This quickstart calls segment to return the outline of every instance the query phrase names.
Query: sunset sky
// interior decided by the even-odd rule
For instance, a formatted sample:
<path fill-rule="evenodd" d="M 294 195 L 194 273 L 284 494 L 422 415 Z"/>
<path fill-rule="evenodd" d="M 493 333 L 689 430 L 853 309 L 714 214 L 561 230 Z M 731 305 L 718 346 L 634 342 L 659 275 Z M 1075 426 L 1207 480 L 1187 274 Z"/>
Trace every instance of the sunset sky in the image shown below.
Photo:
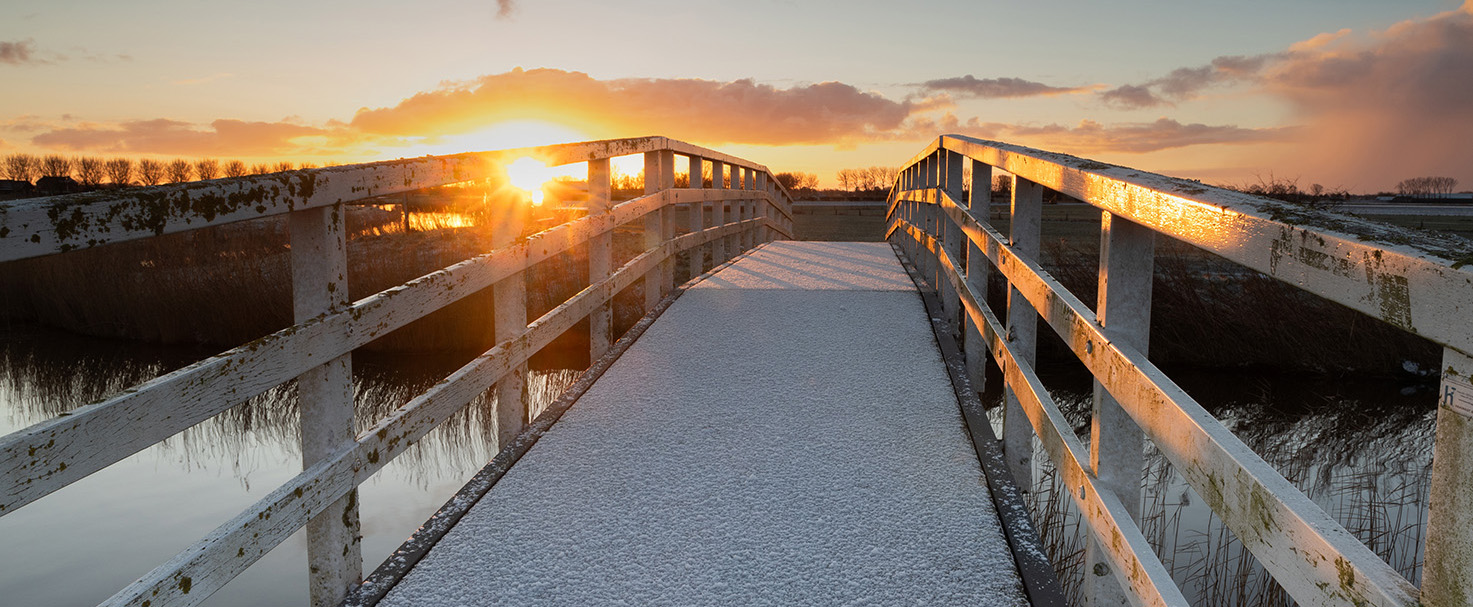
<path fill-rule="evenodd" d="M 1018 143 L 1216 183 L 1246 183 L 1268 174 L 1357 192 L 1385 190 L 1407 177 L 1441 174 L 1459 179 L 1459 190 L 1473 189 L 1473 0 L 1327 0 L 1190 3 L 1155 1 L 1064 1 L 801 2 L 793 0 L 568 2 L 527 0 L 418 2 L 353 1 L 210 3 L 163 0 L 110 1 L 20 0 L 0 24 L 0 155 L 15 152 L 350 162 L 571 141 L 657 134 L 705 145 L 783 170 L 814 172 L 829 186 L 839 168 L 900 164 L 940 133 L 957 133 Z"/>

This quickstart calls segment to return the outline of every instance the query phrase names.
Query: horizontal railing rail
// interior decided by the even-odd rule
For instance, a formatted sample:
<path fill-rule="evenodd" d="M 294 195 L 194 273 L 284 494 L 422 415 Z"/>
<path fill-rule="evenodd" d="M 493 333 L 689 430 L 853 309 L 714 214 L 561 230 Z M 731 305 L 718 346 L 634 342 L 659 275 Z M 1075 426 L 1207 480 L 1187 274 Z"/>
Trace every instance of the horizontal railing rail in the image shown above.
<path fill-rule="evenodd" d="M 1143 437 L 1149 438 L 1292 598 L 1307 605 L 1454 605 L 1470 584 L 1466 565 L 1451 550 L 1468 536 L 1467 498 L 1434 489 L 1422 592 L 1402 577 L 1242 442 L 1146 358 L 1154 232 L 1167 234 L 1438 342 L 1446 348 L 1434 480 L 1466 485 L 1468 472 L 1455 464 L 1469 443 L 1466 416 L 1457 407 L 1473 405 L 1473 395 L 1462 391 L 1469 374 L 1473 275 L 1462 263 L 1472 252 L 1465 241 L 1409 233 L 1386 226 L 1121 167 L 1006 144 L 945 135 L 904 166 L 891 197 L 888 236 L 914 258 L 931 286 L 952 302 L 945 314 L 961 336 L 974 377 L 990 353 L 1005 376 L 1004 449 L 1020 483 L 1031 486 L 1032 435 L 1037 434 L 1092 535 L 1086 558 L 1087 571 L 1111 570 L 1118 584 L 1101 584 L 1097 575 L 1086 575 L 1085 593 L 1102 600 L 1121 593 L 1133 604 L 1178 605 L 1187 602 L 1137 527 Z M 1037 260 L 1043 188 L 1055 189 L 1103 210 L 1099 302 L 1093 310 L 1046 273 Z M 1033 371 L 1034 325 L 1041 316 L 1097 380 L 1090 447 L 1082 446 Z M 1014 174 L 1010 235 L 1005 237 L 988 224 L 993 167 Z M 995 269 L 1010 284 L 1006 325 L 986 305 L 987 274 Z M 971 192 L 963 184 L 963 163 L 971 163 Z"/>
<path fill-rule="evenodd" d="M 506 446 L 529 420 L 522 385 L 527 359 L 585 318 L 590 318 L 591 356 L 600 356 L 612 342 L 610 304 L 615 295 L 643 279 L 647 308 L 673 289 L 673 259 L 684 252 L 692 277 L 759 243 L 791 235 L 791 197 L 764 167 L 660 136 L 303 171 L 287 174 L 34 200 L 0 209 L 0 259 L 20 259 L 276 214 L 290 214 L 297 324 L 68 413 L 0 438 L 0 517 L 283 383 L 299 379 L 306 470 L 107 601 L 108 605 L 195 605 L 306 525 L 314 605 L 335 604 L 363 574 L 357 539 L 356 486 L 489 388 L 497 391 L 498 448 Z M 346 297 L 342 204 L 361 198 L 486 178 L 496 162 L 532 156 L 550 165 L 588 162 L 588 215 L 517 241 L 518 223 L 498 226 L 506 246 L 348 304 Z M 488 287 L 496 298 L 496 345 L 364 432 L 354 433 L 348 356 L 356 348 Z M 582 244 L 589 247 L 590 285 L 528 324 L 522 272 Z M 611 200 L 610 158 L 628 154 L 644 154 L 646 195 L 614 205 Z M 612 268 L 611 234 L 617 226 L 643 223 L 644 250 L 618 268 Z M 199 200 L 228 199 L 234 192 L 271 192 L 256 208 L 201 206 Z M 688 156 L 693 188 L 674 188 L 675 154 Z M 677 235 L 671 210 L 685 206 L 688 233 Z M 715 175 L 711 188 L 698 187 L 707 161 Z"/>

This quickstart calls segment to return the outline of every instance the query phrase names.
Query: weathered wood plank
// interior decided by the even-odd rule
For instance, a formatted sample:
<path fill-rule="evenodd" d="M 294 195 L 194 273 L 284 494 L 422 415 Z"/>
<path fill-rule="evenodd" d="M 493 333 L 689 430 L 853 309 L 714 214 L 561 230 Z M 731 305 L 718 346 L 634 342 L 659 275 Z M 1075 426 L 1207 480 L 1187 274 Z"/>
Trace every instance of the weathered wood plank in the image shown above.
<path fill-rule="evenodd" d="M 347 246 L 345 218 L 339 205 L 295 211 L 289 214 L 294 321 L 298 323 L 346 308 L 349 301 L 347 285 Z M 355 442 L 355 403 L 352 381 L 351 354 L 344 354 L 307 371 L 297 378 L 303 468 L 308 467 Z M 341 515 L 326 515 L 313 518 L 307 524 L 307 551 L 309 575 L 309 603 L 315 607 L 330 607 L 337 604 L 351 587 L 361 582 L 362 566 L 360 524 L 356 491 L 351 491 L 328 509 L 341 511 Z"/>
<path fill-rule="evenodd" d="M 1309 605 L 1373 605 L 1407 607 L 1417 604 L 1415 588 L 1355 538 L 1221 424 L 1138 351 L 1124 344 L 1109 341 L 1093 317 L 1093 312 L 1032 261 L 1014 254 L 1000 234 L 974 220 L 954 201 L 932 190 L 909 193 L 908 198 L 940 207 L 995 264 L 1130 415 L 1250 551 L 1298 603 Z M 912 224 L 896 227 L 919 238 L 924 234 Z"/>

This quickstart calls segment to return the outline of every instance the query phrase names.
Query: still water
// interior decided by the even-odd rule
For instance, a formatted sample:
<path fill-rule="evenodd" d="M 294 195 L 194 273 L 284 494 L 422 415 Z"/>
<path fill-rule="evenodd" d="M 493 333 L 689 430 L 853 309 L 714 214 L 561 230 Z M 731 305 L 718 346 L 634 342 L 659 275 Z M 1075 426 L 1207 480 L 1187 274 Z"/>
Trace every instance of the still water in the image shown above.
<path fill-rule="evenodd" d="M 278 388 L 133 456 L 0 519 L 0 602 L 6 605 L 61 606 L 97 604 L 185 548 L 301 471 L 295 396 L 291 388 Z M 0 433 L 13 432 L 213 354 L 208 350 L 154 347 L 82 338 L 63 333 L 20 326 L 0 326 Z M 371 571 L 494 455 L 494 434 L 489 431 L 489 404 L 480 399 L 360 486 L 364 561 Z M 354 355 L 354 379 L 360 428 L 377 420 L 476 355 L 464 354 Z M 207 606 L 294 605 L 306 602 L 305 534 L 300 531 L 207 601 Z M 532 371 L 529 390 L 535 411 L 545 406 L 576 378 L 576 370 Z"/>

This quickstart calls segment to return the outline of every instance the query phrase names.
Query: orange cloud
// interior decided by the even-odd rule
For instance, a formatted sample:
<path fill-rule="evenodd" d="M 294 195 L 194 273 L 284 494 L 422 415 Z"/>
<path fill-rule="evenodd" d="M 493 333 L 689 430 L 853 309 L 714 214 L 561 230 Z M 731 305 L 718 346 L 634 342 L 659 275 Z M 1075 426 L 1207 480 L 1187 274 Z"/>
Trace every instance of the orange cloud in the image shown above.
<path fill-rule="evenodd" d="M 70 128 L 57 128 L 33 137 L 32 142 L 40 146 L 76 151 L 88 150 L 114 153 L 173 154 L 195 156 L 235 155 L 240 156 L 277 156 L 298 155 L 304 152 L 303 138 L 333 136 L 331 132 L 319 128 L 285 123 L 251 122 L 223 119 L 212 122 L 209 129 L 199 129 L 189 123 L 166 119 L 125 122 L 116 126 L 86 124 Z"/>
<path fill-rule="evenodd" d="M 896 129 L 914 112 L 934 106 L 934 101 L 893 101 L 837 81 L 780 89 L 747 79 L 725 82 L 695 79 L 641 79 L 597 80 L 584 73 L 551 69 L 519 70 L 482 77 L 471 83 L 417 94 L 392 107 L 359 110 L 348 124 L 364 134 L 427 138 L 469 132 L 507 120 L 541 119 L 559 122 L 598 136 L 622 136 L 664 133 L 678 138 L 709 143 L 802 144 L 829 144 L 872 139 Z"/>
<path fill-rule="evenodd" d="M 1285 59 L 1265 71 L 1262 82 L 1267 91 L 1288 100 L 1309 124 L 1308 135 L 1316 153 L 1299 159 L 1311 170 L 1352 187 L 1386 189 L 1401 178 L 1429 175 L 1445 175 L 1460 179 L 1465 187 L 1473 184 L 1473 61 L 1473 1 L 1456 10 L 1426 19 L 1401 22 L 1385 30 L 1357 38 L 1342 33 L 1327 37 L 1317 37 L 1295 46 Z"/>

